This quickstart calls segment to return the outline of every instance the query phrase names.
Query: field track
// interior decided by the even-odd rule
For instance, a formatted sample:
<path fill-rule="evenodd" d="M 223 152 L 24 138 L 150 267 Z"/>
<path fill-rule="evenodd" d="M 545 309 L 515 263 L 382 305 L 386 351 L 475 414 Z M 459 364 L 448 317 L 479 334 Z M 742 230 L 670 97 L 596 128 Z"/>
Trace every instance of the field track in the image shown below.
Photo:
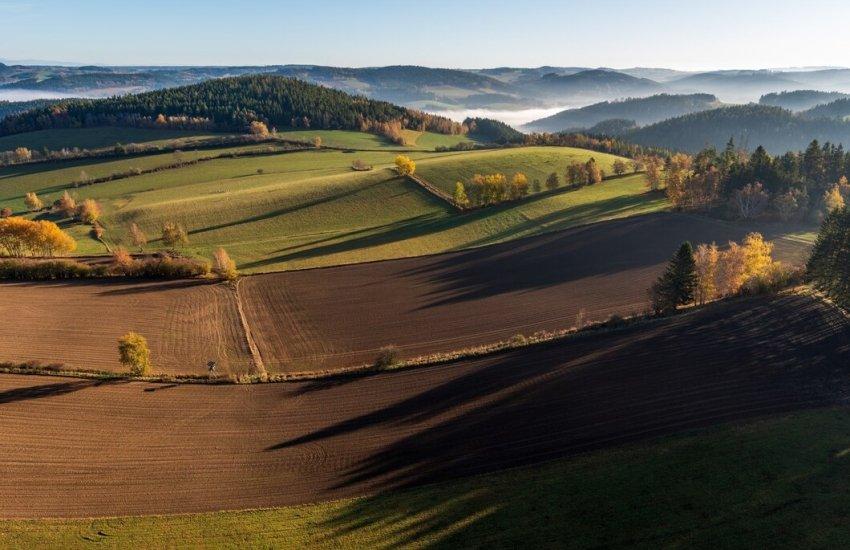
<path fill-rule="evenodd" d="M 741 299 L 685 315 L 611 333 L 589 333 L 577 338 L 474 360 L 365 377 L 292 384 L 206 386 L 124 383 L 14 375 L 0 377 L 0 517 L 71 517 L 180 512 L 272 506 L 317 501 L 454 478 L 729 421 L 841 402 L 850 363 L 850 323 L 837 310 L 806 296 Z"/>
<path fill-rule="evenodd" d="M 217 359 L 223 372 L 242 373 L 252 371 L 251 358 L 237 312 L 235 293 L 227 287 L 198 281 L 135 282 L 119 281 L 75 281 L 47 283 L 0 283 L 0 361 L 20 362 L 33 360 L 45 363 L 64 363 L 78 368 L 108 370 L 118 370 L 117 339 L 129 331 L 139 332 L 148 339 L 156 371 L 168 373 L 203 372 L 207 360 Z"/>
<path fill-rule="evenodd" d="M 715 241 L 720 245 L 744 238 L 747 228 L 706 218 L 678 214 L 660 213 L 588 225 L 568 230 L 467 251 L 416 258 L 246 277 L 240 288 L 246 314 L 264 364 L 269 372 L 313 371 L 370 363 L 383 345 L 396 344 L 408 358 L 504 340 L 518 334 L 573 327 L 581 310 L 585 321 L 603 320 L 612 314 L 642 313 L 649 305 L 646 291 L 683 239 L 698 243 Z M 802 263 L 808 246 L 791 240 L 778 239 L 774 257 L 790 263 Z M 774 239 L 777 235 L 765 230 L 765 238 Z"/>

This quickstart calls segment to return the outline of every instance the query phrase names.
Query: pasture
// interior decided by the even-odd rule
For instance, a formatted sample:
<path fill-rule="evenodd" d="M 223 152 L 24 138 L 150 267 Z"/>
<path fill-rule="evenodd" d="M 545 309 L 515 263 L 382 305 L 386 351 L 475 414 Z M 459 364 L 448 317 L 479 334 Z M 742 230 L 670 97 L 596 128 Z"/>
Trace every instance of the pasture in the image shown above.
<path fill-rule="evenodd" d="M 143 143 L 151 145 L 161 145 L 175 139 L 185 140 L 190 143 L 194 139 L 200 139 L 218 136 L 209 132 L 159 129 L 149 129 L 122 127 L 98 127 L 96 128 L 59 129 L 44 130 L 4 136 L 0 136 L 0 151 L 12 150 L 18 147 L 23 147 L 40 150 L 46 148 L 54 151 L 69 148 L 92 149 L 113 146 L 117 143 Z"/>

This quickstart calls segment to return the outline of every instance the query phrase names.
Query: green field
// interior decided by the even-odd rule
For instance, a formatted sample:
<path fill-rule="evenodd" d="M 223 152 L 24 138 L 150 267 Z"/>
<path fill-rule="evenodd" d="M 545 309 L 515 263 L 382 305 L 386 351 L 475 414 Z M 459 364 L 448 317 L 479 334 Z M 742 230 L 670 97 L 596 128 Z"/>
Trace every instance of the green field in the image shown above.
<path fill-rule="evenodd" d="M 683 547 L 692 548 L 845 547 L 850 526 L 850 411 L 842 407 L 795 414 L 737 426 L 726 426 L 649 443 L 593 453 L 532 468 L 525 468 L 402 492 L 320 504 L 257 511 L 227 512 L 172 516 L 74 520 L 0 521 L 0 547 L 80 547 L 95 543 L 108 546 L 208 546 L 387 548 L 402 546 L 451 548 L 475 546 L 492 548 L 541 547 Z"/>
<path fill-rule="evenodd" d="M 110 127 L 99 127 L 97 128 L 67 129 L 56 129 L 31 132 L 0 137 L 0 151 L 11 150 L 22 146 L 27 148 L 40 150 L 46 147 L 51 150 L 60 150 L 64 148 L 76 148 L 92 149 L 112 146 L 118 143 L 126 144 L 131 143 L 145 143 L 157 145 L 175 139 L 186 139 L 193 138 L 198 139 L 216 136 L 208 132 L 153 129 L 126 128 Z"/>
<path fill-rule="evenodd" d="M 462 156 L 438 158 L 418 163 L 416 173 L 448 193 L 453 193 L 457 181 L 466 182 L 476 174 L 501 173 L 510 178 L 514 173 L 521 172 L 527 176 L 530 184 L 534 179 L 539 179 L 544 190 L 546 177 L 553 172 L 557 173 L 563 186 L 567 166 L 574 161 L 585 163 L 592 157 L 599 163 L 600 167 L 609 176 L 613 174 L 612 165 L 615 160 L 622 157 L 582 149 L 563 147 L 523 147 L 518 148 L 468 152 Z"/>
<path fill-rule="evenodd" d="M 447 135 L 409 130 L 402 131 L 407 145 L 397 145 L 382 137 L 373 134 L 340 130 L 299 130 L 278 132 L 278 138 L 304 141 L 312 143 L 315 137 L 322 137 L 322 146 L 363 150 L 376 149 L 390 149 L 402 151 L 413 150 L 433 151 L 438 146 L 450 147 L 462 142 L 475 142 L 475 140 L 459 135 Z"/>
<path fill-rule="evenodd" d="M 531 197 L 523 201 L 461 214 L 410 182 L 397 178 L 391 168 L 397 151 L 385 144 L 385 149 L 353 151 L 315 150 L 256 157 L 222 158 L 190 166 L 75 188 L 71 184 L 84 171 L 93 178 L 135 167 L 144 169 L 174 163 L 174 154 L 166 153 L 128 159 L 25 165 L 0 170 L 0 204 L 22 213 L 24 192 L 35 191 L 49 204 L 67 190 L 79 199 L 94 198 L 103 206 L 107 243 L 127 246 L 126 228 L 134 221 L 149 235 L 151 250 L 161 246 L 156 238 L 164 221 L 180 221 L 190 232 L 189 254 L 209 256 L 214 249 L 223 245 L 246 273 L 321 266 L 434 253 L 494 243 L 596 221 L 665 209 L 668 203 L 661 195 L 647 192 L 641 175 L 628 176 L 581 189 Z M 567 158 L 589 153 L 573 149 L 535 148 L 476 152 L 432 153 L 411 150 L 408 154 L 421 166 L 452 167 L 471 156 L 490 163 L 513 163 L 518 155 L 528 160 L 554 158 L 565 166 Z M 103 245 L 89 237 L 87 225 L 63 224 L 79 242 L 78 254 L 105 253 Z M 350 166 L 356 158 L 374 166 L 370 172 L 353 172 Z M 181 153 L 187 159 L 216 154 L 216 150 Z M 357 134 L 343 138 L 351 142 L 375 139 L 371 135 Z M 474 159 L 459 164 L 475 166 Z"/>

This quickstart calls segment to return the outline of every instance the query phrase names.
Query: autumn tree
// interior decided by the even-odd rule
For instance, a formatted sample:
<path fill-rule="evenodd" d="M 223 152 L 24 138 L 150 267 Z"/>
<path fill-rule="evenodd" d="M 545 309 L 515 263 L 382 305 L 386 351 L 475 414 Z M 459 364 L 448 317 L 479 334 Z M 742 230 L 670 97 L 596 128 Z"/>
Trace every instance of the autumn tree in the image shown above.
<path fill-rule="evenodd" d="M 118 339 L 119 359 L 122 365 L 128 368 L 131 374 L 138 376 L 145 376 L 151 371 L 151 363 L 150 352 L 147 341 L 142 335 L 134 332 L 129 332 Z"/>
<path fill-rule="evenodd" d="M 595 159 L 591 157 L 585 164 L 585 168 L 587 175 L 587 180 L 589 184 L 597 184 L 602 182 L 603 178 L 603 174 L 600 167 Z"/>
<path fill-rule="evenodd" d="M 585 185 L 589 182 L 587 168 L 586 164 L 575 161 L 570 163 L 567 168 L 566 179 L 569 184 L 573 186 L 580 186 Z"/>
<path fill-rule="evenodd" d="M 52 256 L 56 254 L 73 252 L 76 248 L 76 241 L 59 228 L 54 222 L 44 220 L 34 221 L 19 217 L 0 218 L 0 254 L 14 257 L 33 256 Z"/>
<path fill-rule="evenodd" d="M 230 281 L 234 280 L 238 277 L 238 273 L 236 265 L 224 248 L 220 247 L 214 251 L 213 258 L 213 265 L 212 269 L 215 274 L 221 278 Z"/>
<path fill-rule="evenodd" d="M 416 166 L 414 161 L 408 157 L 403 155 L 398 155 L 395 160 L 396 169 L 399 175 L 405 176 L 412 175 L 415 171 Z"/>
<path fill-rule="evenodd" d="M 741 219 L 749 219 L 756 218 L 764 212 L 770 203 L 770 197 L 768 193 L 760 182 L 748 184 L 733 193 L 732 198 L 732 206 L 737 216 Z"/>
<path fill-rule="evenodd" d="M 645 169 L 645 164 L 643 158 L 639 157 L 631 160 L 631 166 L 633 173 L 637 173 Z"/>
<path fill-rule="evenodd" d="M 313 146 L 318 149 L 322 147 L 322 138 L 319 136 L 315 136 L 313 139 Z"/>
<path fill-rule="evenodd" d="M 25 205 L 29 211 L 33 212 L 42 210 L 43 206 L 43 202 L 42 202 L 35 192 L 26 192 L 24 201 Z"/>
<path fill-rule="evenodd" d="M 690 242 L 684 242 L 676 253 L 671 259 L 666 270 L 653 285 L 650 290 L 650 296 L 654 310 L 659 313 L 674 310 L 679 306 L 691 303 L 694 299 L 694 294 L 697 287 L 697 276 L 693 250 Z"/>
<path fill-rule="evenodd" d="M 77 207 L 76 200 L 65 190 L 63 194 L 57 202 L 56 207 L 57 211 L 66 217 L 75 217 L 77 212 Z"/>
<path fill-rule="evenodd" d="M 556 172 L 551 172 L 548 176 L 545 183 L 547 190 L 553 190 L 557 189 L 560 184 L 559 177 Z"/>
<path fill-rule="evenodd" d="M 621 159 L 616 159 L 612 165 L 612 169 L 615 175 L 621 176 L 627 172 L 628 168 L 626 162 Z"/>
<path fill-rule="evenodd" d="M 15 157 L 18 162 L 24 162 L 32 160 L 32 152 L 28 148 L 24 147 L 19 147 L 14 150 Z"/>
<path fill-rule="evenodd" d="M 540 193 L 542 190 L 542 185 L 540 179 L 536 178 L 534 178 L 531 185 L 531 189 L 533 193 Z"/>
<path fill-rule="evenodd" d="M 121 246 L 118 246 L 113 249 L 112 256 L 112 262 L 113 270 L 119 273 L 125 273 L 133 265 L 134 261 L 133 257 L 127 250 L 127 249 Z"/>
<path fill-rule="evenodd" d="M 826 191 L 823 198 L 824 207 L 827 213 L 843 208 L 845 207 L 845 202 L 840 190 L 840 186 L 836 184 Z"/>
<path fill-rule="evenodd" d="M 77 207 L 77 217 L 84 223 L 89 224 L 93 224 L 98 221 L 101 215 L 101 209 L 99 204 L 93 199 L 87 198 Z"/>
<path fill-rule="evenodd" d="M 141 253 L 148 242 L 146 235 L 139 227 L 134 221 L 129 228 L 129 233 L 130 239 L 133 245 L 138 248 Z"/>
<path fill-rule="evenodd" d="M 643 160 L 647 184 L 651 190 L 656 191 L 661 189 L 662 178 L 661 177 L 663 163 L 660 158 L 656 156 L 649 156 Z"/>
<path fill-rule="evenodd" d="M 161 237 L 164 244 L 173 249 L 179 246 L 186 246 L 189 242 L 188 236 L 186 231 L 181 224 L 169 221 L 164 223 L 162 228 Z"/>
<path fill-rule="evenodd" d="M 3 207 L 5 208 L 0 209 L 0 219 L 3 219 L 11 217 L 13 212 L 12 212 L 11 208 L 7 207 Z"/>
<path fill-rule="evenodd" d="M 265 137 L 269 136 L 269 131 L 267 126 L 264 122 L 255 120 L 250 123 L 249 128 L 249 133 L 256 136 Z"/>
<path fill-rule="evenodd" d="M 453 197 L 454 203 L 462 208 L 469 206 L 469 199 L 465 191 L 465 188 L 463 182 L 459 181 L 456 182 Z"/>
<path fill-rule="evenodd" d="M 697 281 L 695 291 L 695 297 L 697 302 L 702 304 L 713 299 L 717 293 L 717 271 L 719 256 L 719 251 L 717 245 L 713 243 L 710 245 L 700 244 L 694 253 L 695 271 Z"/>
<path fill-rule="evenodd" d="M 529 190 L 529 186 L 527 177 L 524 173 L 518 172 L 513 175 L 511 180 L 510 193 L 510 198 L 514 200 L 521 198 L 527 195 Z"/>

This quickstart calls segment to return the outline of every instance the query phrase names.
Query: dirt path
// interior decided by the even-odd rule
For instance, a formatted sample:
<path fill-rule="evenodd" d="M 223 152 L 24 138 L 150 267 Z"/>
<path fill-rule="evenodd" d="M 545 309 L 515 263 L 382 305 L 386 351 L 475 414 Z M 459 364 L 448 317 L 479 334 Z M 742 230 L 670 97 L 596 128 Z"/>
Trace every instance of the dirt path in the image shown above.
<path fill-rule="evenodd" d="M 295 384 L 209 386 L 108 383 L 47 377 L 2 376 L 0 384 L 0 517 L 62 517 L 182 512 L 259 507 L 311 502 L 449 479 L 699 427 L 836 402 L 850 366 L 850 321 L 828 306 L 806 297 L 743 300 L 653 324 L 469 361 L 368 377 Z"/>

